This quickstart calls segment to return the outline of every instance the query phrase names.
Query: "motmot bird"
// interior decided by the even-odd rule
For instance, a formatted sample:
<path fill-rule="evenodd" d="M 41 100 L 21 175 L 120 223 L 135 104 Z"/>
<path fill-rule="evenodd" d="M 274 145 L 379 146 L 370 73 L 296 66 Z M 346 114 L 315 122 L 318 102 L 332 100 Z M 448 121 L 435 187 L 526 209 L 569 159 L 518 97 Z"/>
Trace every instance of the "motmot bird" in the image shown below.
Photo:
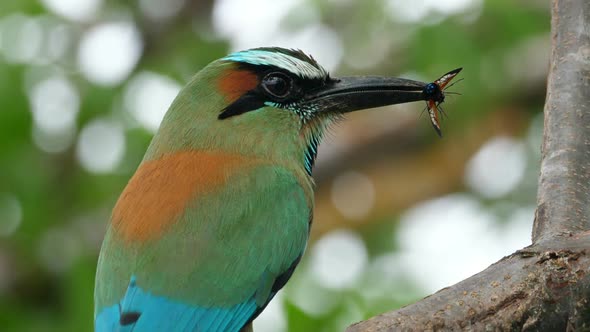
<path fill-rule="evenodd" d="M 198 72 L 179 93 L 165 115 L 138 168 L 116 202 L 98 259 L 95 289 L 95 331 L 202 331 L 251 331 L 253 321 L 291 277 L 305 250 L 311 226 L 314 201 L 314 183 L 311 175 L 319 144 L 328 126 L 347 112 L 387 105 L 424 100 L 425 83 L 406 79 L 382 77 L 333 77 L 311 57 L 300 51 L 275 47 L 251 49 L 234 53 L 213 62 Z"/>

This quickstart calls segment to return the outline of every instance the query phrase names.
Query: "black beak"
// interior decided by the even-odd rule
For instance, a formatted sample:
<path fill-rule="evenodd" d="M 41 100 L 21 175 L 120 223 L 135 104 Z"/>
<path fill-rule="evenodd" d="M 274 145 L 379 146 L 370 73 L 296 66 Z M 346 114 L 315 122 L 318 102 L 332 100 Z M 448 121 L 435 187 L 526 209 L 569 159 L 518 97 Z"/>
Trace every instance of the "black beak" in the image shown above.
<path fill-rule="evenodd" d="M 329 112 L 344 113 L 365 109 L 383 106 L 425 100 L 426 98 L 422 91 L 427 83 L 407 79 L 388 77 L 342 77 L 344 78 L 334 79 L 326 85 L 319 89 L 313 91 L 304 97 L 303 105 L 307 104 L 319 113 Z"/>

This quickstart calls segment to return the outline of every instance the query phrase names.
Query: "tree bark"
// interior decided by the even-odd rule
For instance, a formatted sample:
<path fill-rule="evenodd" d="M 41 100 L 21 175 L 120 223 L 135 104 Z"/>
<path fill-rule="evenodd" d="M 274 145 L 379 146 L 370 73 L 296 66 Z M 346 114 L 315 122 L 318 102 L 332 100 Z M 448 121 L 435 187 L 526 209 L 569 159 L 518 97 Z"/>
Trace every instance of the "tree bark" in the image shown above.
<path fill-rule="evenodd" d="M 552 53 L 545 111 L 545 124 L 536 216 L 532 234 L 533 244 L 508 256 L 481 272 L 461 282 L 396 311 L 388 312 L 350 326 L 347 332 L 374 331 L 434 331 L 455 330 L 490 331 L 590 331 L 590 0 L 553 0 L 552 13 Z"/>
<path fill-rule="evenodd" d="M 545 108 L 544 139 L 542 149 L 543 154 L 539 184 L 537 218 L 533 232 L 533 242 L 541 242 L 548 239 L 590 229 L 590 66 L 590 2 L 583 0 L 554 0 L 553 4 L 552 17 L 552 59 L 548 82 L 547 98 Z"/>

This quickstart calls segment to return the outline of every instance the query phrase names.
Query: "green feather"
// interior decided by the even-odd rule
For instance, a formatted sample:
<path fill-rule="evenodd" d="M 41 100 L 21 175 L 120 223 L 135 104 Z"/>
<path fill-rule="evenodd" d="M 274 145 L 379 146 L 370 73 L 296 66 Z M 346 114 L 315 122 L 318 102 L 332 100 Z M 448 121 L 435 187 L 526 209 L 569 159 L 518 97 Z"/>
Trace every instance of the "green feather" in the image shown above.
<path fill-rule="evenodd" d="M 318 119 L 313 123 L 304 124 L 295 112 L 270 106 L 221 120 L 217 117 L 229 101 L 216 90 L 217 79 L 224 71 L 232 68 L 232 63 L 216 61 L 200 71 L 178 95 L 166 115 L 144 158 L 144 162 L 153 161 L 174 153 L 190 151 L 219 152 L 263 160 L 263 164 L 237 171 L 227 179 L 227 185 L 193 198 L 177 220 L 156 240 L 127 243 L 110 227 L 105 238 L 99 260 L 95 293 L 95 313 L 119 302 L 125 293 L 131 276 L 135 276 L 140 286 L 156 296 L 163 296 L 185 304 L 203 307 L 229 307 L 253 298 L 262 309 L 277 290 L 272 287 L 276 279 L 293 268 L 305 249 L 308 237 L 313 205 L 313 180 L 306 169 L 305 162 L 313 162 L 320 137 L 330 119 Z M 313 157 L 309 155 L 310 144 L 313 144 Z M 187 175 L 170 173 L 170 177 Z"/>
<path fill-rule="evenodd" d="M 102 282 L 97 285 L 97 308 L 115 304 L 125 292 L 130 275 L 136 275 L 143 286 L 155 294 L 166 296 L 186 303 L 202 306 L 231 306 L 252 297 L 259 299 L 268 299 L 272 284 L 304 251 L 309 231 L 309 223 L 312 207 L 297 179 L 286 169 L 273 166 L 261 166 L 245 174 L 230 178 L 232 185 L 195 200 L 165 236 L 157 241 L 130 245 L 119 240 L 109 231 L 105 241 L 97 276 Z"/>

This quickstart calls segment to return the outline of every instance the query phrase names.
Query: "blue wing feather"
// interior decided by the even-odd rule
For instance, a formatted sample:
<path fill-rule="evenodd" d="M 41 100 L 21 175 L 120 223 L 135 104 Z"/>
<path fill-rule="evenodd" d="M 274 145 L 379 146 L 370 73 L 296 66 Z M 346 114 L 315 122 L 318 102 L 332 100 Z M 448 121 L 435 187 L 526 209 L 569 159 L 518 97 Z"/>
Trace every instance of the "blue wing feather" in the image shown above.
<path fill-rule="evenodd" d="M 125 295 L 120 303 L 103 309 L 96 317 L 95 332 L 141 332 L 174 331 L 223 332 L 239 331 L 250 319 L 257 310 L 258 306 L 253 298 L 246 302 L 228 308 L 202 308 L 188 305 L 162 297 L 154 295 L 144 290 L 137 285 L 135 278 L 132 278 Z M 135 322 L 121 322 L 122 314 L 134 312 L 141 313 Z"/>

